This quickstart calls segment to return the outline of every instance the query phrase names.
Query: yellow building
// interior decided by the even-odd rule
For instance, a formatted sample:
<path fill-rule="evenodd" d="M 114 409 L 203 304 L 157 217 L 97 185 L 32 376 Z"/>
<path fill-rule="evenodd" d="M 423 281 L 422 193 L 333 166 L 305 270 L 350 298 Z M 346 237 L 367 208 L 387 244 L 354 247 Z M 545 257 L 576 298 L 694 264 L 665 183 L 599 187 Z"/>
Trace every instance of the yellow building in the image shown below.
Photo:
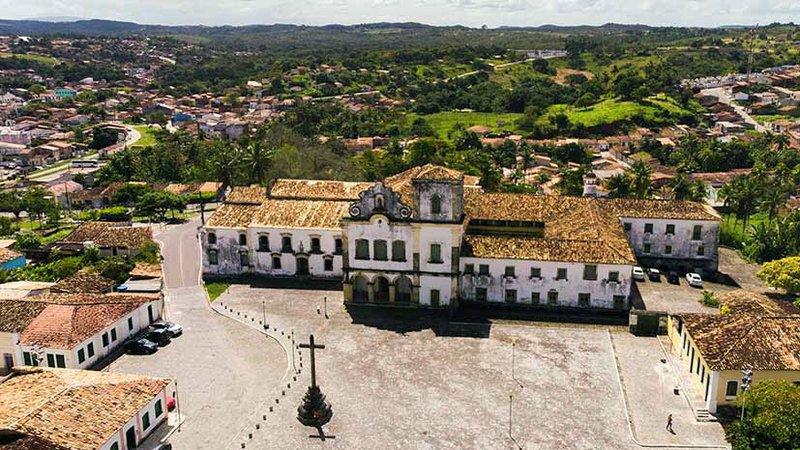
<path fill-rule="evenodd" d="M 668 330 L 673 349 L 679 353 L 689 372 L 694 385 L 706 403 L 708 412 L 715 413 L 719 406 L 733 405 L 739 392 L 743 370 L 753 369 L 752 383 L 756 384 L 764 379 L 780 379 L 800 384 L 800 310 L 789 303 L 776 301 L 762 294 L 741 290 L 737 290 L 718 297 L 726 313 L 716 314 L 683 314 L 669 317 Z"/>

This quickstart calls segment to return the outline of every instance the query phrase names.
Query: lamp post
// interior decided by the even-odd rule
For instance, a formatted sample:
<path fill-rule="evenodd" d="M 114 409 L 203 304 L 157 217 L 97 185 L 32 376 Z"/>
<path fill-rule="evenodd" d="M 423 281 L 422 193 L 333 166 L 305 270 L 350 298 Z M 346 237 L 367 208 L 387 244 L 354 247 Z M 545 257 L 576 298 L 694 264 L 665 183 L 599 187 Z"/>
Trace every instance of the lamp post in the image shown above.
<path fill-rule="evenodd" d="M 743 375 L 741 388 L 743 392 L 741 415 L 740 421 L 743 422 L 745 415 L 745 411 L 746 395 L 749 390 L 752 380 L 753 371 L 751 367 L 750 369 L 742 370 Z"/>

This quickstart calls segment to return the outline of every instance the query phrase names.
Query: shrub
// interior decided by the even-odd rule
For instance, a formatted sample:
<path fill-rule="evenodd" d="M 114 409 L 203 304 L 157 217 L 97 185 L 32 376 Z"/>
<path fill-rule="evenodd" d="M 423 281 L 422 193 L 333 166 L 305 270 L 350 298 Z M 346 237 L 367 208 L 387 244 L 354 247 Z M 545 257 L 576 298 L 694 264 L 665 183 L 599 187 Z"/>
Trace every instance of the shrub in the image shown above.
<path fill-rule="evenodd" d="M 800 257 L 789 257 L 765 263 L 763 267 L 755 274 L 769 286 L 786 290 L 789 294 L 800 293 Z"/>
<path fill-rule="evenodd" d="M 42 247 L 42 238 L 37 234 L 31 231 L 27 230 L 22 230 L 15 233 L 14 236 L 16 240 L 16 248 L 19 250 L 29 250 L 38 249 Z"/>
<path fill-rule="evenodd" d="M 154 264 L 159 264 L 161 260 L 160 253 L 160 247 L 156 242 L 152 241 L 147 241 L 140 247 L 139 251 L 134 260 L 138 262 L 142 262 Z"/>
<path fill-rule="evenodd" d="M 701 300 L 699 300 L 701 304 L 710 307 L 717 307 L 721 304 L 717 299 L 715 293 L 711 291 L 703 290 L 703 296 Z"/>
<path fill-rule="evenodd" d="M 18 227 L 14 224 L 12 219 L 10 217 L 0 216 L 0 236 L 10 236 L 14 234 L 14 233 L 18 231 Z"/>
<path fill-rule="evenodd" d="M 98 216 L 99 220 L 104 221 L 126 221 L 130 219 L 129 209 L 123 206 L 115 206 L 102 209 L 98 211 Z"/>

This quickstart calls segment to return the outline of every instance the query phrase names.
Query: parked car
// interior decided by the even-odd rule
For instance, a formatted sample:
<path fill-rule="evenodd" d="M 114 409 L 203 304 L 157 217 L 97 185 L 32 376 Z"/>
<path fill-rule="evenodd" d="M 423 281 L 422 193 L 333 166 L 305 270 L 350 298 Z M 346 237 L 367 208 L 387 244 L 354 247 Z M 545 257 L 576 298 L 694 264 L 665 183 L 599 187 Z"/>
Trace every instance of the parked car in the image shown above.
<path fill-rule="evenodd" d="M 133 339 L 128 341 L 123 345 L 123 349 L 126 354 L 151 354 L 155 353 L 158 349 L 158 345 L 155 343 L 145 338 L 141 338 L 137 339 Z"/>
<path fill-rule="evenodd" d="M 171 337 L 176 337 L 182 335 L 183 330 L 180 325 L 169 321 L 159 320 L 160 321 L 153 322 L 150 326 L 150 328 L 155 330 L 158 329 L 164 329 L 171 333 Z"/>
<path fill-rule="evenodd" d="M 702 287 L 703 285 L 703 281 L 700 275 L 696 273 L 687 273 L 686 276 L 687 281 L 690 286 L 697 287 Z"/>
<path fill-rule="evenodd" d="M 164 329 L 149 329 L 144 336 L 144 338 L 151 341 L 155 343 L 160 347 L 167 345 L 171 342 L 170 332 Z"/>
<path fill-rule="evenodd" d="M 654 268 L 650 268 L 647 270 L 647 274 L 650 281 L 656 282 L 660 282 L 660 278 L 661 274 L 659 270 Z"/>
<path fill-rule="evenodd" d="M 633 279 L 637 281 L 645 281 L 645 274 L 644 270 L 640 267 L 636 265 L 633 269 Z"/>
<path fill-rule="evenodd" d="M 675 271 L 670 271 L 667 276 L 667 279 L 668 283 L 678 285 L 679 283 L 679 276 L 677 272 Z"/>

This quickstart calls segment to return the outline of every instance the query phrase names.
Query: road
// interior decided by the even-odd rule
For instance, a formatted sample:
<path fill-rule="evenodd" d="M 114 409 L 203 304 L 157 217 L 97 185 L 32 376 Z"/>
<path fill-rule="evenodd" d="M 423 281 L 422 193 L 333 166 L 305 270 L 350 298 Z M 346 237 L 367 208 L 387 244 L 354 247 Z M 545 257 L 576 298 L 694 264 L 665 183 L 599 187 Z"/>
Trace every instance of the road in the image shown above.
<path fill-rule="evenodd" d="M 212 311 L 200 281 L 200 246 L 195 236 L 200 221 L 196 219 L 184 224 L 154 230 L 154 237 L 162 246 L 167 305 L 166 317 L 182 325 L 185 333 L 153 355 L 123 355 L 109 367 L 111 371 L 178 379 L 178 397 L 185 420 L 179 432 L 173 433 L 169 440 L 176 448 L 217 450 L 226 448 L 239 430 L 248 423 L 256 407 L 277 389 L 286 369 L 287 361 L 283 348 L 254 329 Z M 155 435 L 142 448 L 151 448 L 161 436 Z"/>
<path fill-rule="evenodd" d="M 711 88 L 700 91 L 705 95 L 710 95 L 718 98 L 718 100 L 722 103 L 732 106 L 735 111 L 745 120 L 745 122 L 753 126 L 756 131 L 763 133 L 767 131 L 765 127 L 759 123 L 749 115 L 743 107 L 733 102 L 724 88 Z"/>
<path fill-rule="evenodd" d="M 71 164 L 71 159 L 68 163 L 57 167 L 44 168 L 37 173 L 29 175 L 29 179 L 42 182 L 49 182 L 58 178 L 66 172 L 70 172 L 74 174 L 82 173 L 81 169 L 72 169 Z M 125 141 L 127 146 L 131 146 L 140 140 L 142 137 L 141 133 L 133 127 L 127 126 L 126 127 L 127 132 Z M 88 160 L 97 160 L 99 156 L 97 153 L 96 153 L 73 159 Z M 93 169 L 87 169 L 82 172 L 88 172 Z"/>

